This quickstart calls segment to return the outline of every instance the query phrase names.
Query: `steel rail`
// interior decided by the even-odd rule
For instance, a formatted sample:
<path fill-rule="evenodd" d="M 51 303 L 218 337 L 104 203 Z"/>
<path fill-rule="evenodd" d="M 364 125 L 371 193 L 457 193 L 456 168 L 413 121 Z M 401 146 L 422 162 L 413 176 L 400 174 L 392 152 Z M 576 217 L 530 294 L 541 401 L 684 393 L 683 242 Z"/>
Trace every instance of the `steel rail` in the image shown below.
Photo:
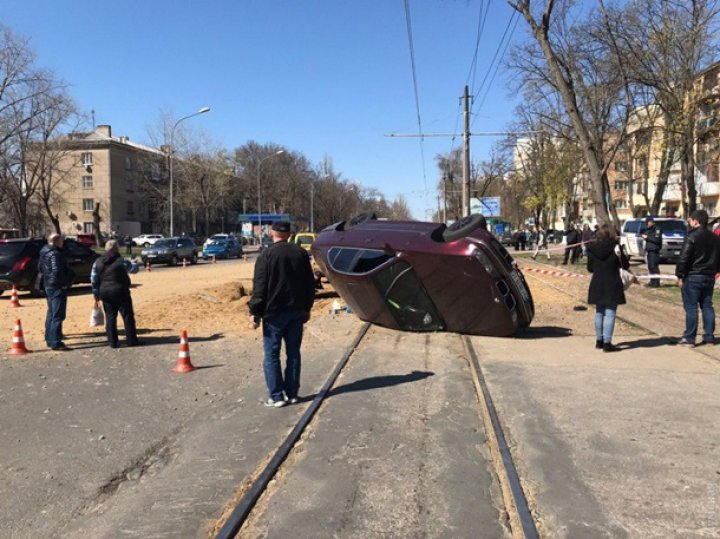
<path fill-rule="evenodd" d="M 296 425 L 275 453 L 271 460 L 265 467 L 251 487 L 240 501 L 216 536 L 217 539 L 230 539 L 236 536 L 255 505 L 299 439 L 305 429 L 312 419 L 343 369 L 370 327 L 370 323 L 365 323 L 343 357 L 333 371 Z"/>
<path fill-rule="evenodd" d="M 494 462 L 509 519 L 512 534 L 515 539 L 538 539 L 539 536 L 526 498 L 494 404 L 488 388 L 475 350 L 469 337 L 462 337 L 467 354 L 467 360 L 470 367 L 477 393 L 489 446 L 494 458 Z"/>

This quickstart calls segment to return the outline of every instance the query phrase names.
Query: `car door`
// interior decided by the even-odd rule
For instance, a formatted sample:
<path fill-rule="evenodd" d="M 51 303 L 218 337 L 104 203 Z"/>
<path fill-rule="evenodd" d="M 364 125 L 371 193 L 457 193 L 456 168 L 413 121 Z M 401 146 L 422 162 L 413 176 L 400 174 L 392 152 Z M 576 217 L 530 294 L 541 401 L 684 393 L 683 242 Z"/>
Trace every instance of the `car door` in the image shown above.
<path fill-rule="evenodd" d="M 94 261 L 98 256 L 93 250 L 73 240 L 65 240 L 63 250 L 70 268 L 75 274 L 74 283 L 82 282 L 83 283 L 89 282 L 92 266 Z"/>

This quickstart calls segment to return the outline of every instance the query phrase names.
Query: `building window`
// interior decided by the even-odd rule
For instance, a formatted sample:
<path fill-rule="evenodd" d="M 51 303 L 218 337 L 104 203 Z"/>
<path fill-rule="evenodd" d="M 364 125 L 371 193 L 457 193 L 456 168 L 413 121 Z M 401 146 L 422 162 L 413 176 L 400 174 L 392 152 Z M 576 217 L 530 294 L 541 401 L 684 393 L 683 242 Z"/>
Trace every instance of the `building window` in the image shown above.
<path fill-rule="evenodd" d="M 84 222 L 83 225 L 83 232 L 87 234 L 92 234 L 93 232 L 93 223 L 91 222 Z"/>
<path fill-rule="evenodd" d="M 146 206 L 144 201 L 140 201 L 138 205 L 138 212 L 142 215 L 144 215 L 146 211 Z"/>
<path fill-rule="evenodd" d="M 624 199 L 619 199 L 615 201 L 615 207 L 618 209 L 626 209 L 628 206 L 627 201 Z"/>
<path fill-rule="evenodd" d="M 719 175 L 720 169 L 720 164 L 716 163 L 709 163 L 706 168 L 707 176 L 707 182 L 716 182 L 720 181 L 720 173 Z"/>
<path fill-rule="evenodd" d="M 626 172 L 627 170 L 627 163 L 623 161 L 617 161 L 615 164 L 615 170 L 621 172 Z"/>
<path fill-rule="evenodd" d="M 81 155 L 81 164 L 84 166 L 92 166 L 93 162 L 92 157 L 92 153 L 90 152 L 83 152 Z"/>
<path fill-rule="evenodd" d="M 85 198 L 87 199 L 83 199 L 82 204 L 83 202 L 83 211 L 86 212 L 92 212 L 94 209 L 94 200 L 90 198 Z"/>
<path fill-rule="evenodd" d="M 125 166 L 126 170 L 132 170 L 132 159 L 130 156 L 126 156 L 128 157 L 125 157 Z"/>
<path fill-rule="evenodd" d="M 85 189 L 89 189 L 93 188 L 93 177 L 89 175 L 85 175 L 84 177 L 83 175 L 83 188 Z"/>
<path fill-rule="evenodd" d="M 626 181 L 615 181 L 614 186 L 615 190 L 624 190 L 628 188 L 628 182 Z"/>
<path fill-rule="evenodd" d="M 134 191 L 134 179 L 129 177 L 127 178 L 126 179 L 126 190 L 131 192 Z"/>
<path fill-rule="evenodd" d="M 134 202 L 132 201 L 127 201 L 127 214 L 130 215 L 134 215 Z"/>

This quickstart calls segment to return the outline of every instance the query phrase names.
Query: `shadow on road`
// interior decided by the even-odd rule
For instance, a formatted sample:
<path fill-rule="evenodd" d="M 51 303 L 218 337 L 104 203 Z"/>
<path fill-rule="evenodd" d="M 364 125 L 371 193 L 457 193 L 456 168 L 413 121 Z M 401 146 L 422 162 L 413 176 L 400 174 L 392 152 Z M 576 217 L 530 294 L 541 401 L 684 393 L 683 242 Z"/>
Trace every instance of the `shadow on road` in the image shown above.
<path fill-rule="evenodd" d="M 435 374 L 434 372 L 426 371 L 419 371 L 415 370 L 408 374 L 400 375 L 393 375 L 373 377 L 363 379 L 347 384 L 339 386 L 330 390 L 328 397 L 344 393 L 358 391 L 363 391 L 393 386 L 405 383 L 414 382 L 424 379 Z M 304 399 L 309 400 L 309 396 Z"/>
<path fill-rule="evenodd" d="M 616 343 L 616 346 L 622 349 L 645 348 L 651 348 L 670 345 L 670 344 L 674 344 L 673 339 L 666 337 L 655 337 L 651 338 L 647 338 L 630 341 L 625 341 Z"/>
<path fill-rule="evenodd" d="M 549 337 L 568 337 L 572 335 L 572 331 L 570 328 L 554 326 L 537 326 L 533 327 L 525 328 L 514 336 L 519 339 L 537 339 Z"/>

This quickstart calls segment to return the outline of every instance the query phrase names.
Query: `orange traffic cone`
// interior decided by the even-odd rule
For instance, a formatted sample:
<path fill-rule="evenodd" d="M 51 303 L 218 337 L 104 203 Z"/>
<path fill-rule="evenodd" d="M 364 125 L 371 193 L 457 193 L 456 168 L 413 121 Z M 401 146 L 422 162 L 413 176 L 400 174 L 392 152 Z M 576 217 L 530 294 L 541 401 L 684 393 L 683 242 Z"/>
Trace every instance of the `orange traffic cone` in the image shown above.
<path fill-rule="evenodd" d="M 180 337 L 181 339 L 178 355 L 178 361 L 176 365 L 172 370 L 173 372 L 180 373 L 187 373 L 193 371 L 195 368 L 191 362 L 187 333 L 187 331 L 183 330 Z"/>
<path fill-rule="evenodd" d="M 185 268 L 187 267 L 187 260 L 188 259 L 184 258 L 183 259 L 182 267 Z"/>
<path fill-rule="evenodd" d="M 23 332 L 21 323 L 20 319 L 17 319 L 13 332 L 12 348 L 7 352 L 10 355 L 23 355 L 29 352 L 25 345 Z"/>
<path fill-rule="evenodd" d="M 13 284 L 12 291 L 10 305 L 13 308 L 22 307 L 22 306 L 19 301 L 17 289 L 16 288 Z"/>

